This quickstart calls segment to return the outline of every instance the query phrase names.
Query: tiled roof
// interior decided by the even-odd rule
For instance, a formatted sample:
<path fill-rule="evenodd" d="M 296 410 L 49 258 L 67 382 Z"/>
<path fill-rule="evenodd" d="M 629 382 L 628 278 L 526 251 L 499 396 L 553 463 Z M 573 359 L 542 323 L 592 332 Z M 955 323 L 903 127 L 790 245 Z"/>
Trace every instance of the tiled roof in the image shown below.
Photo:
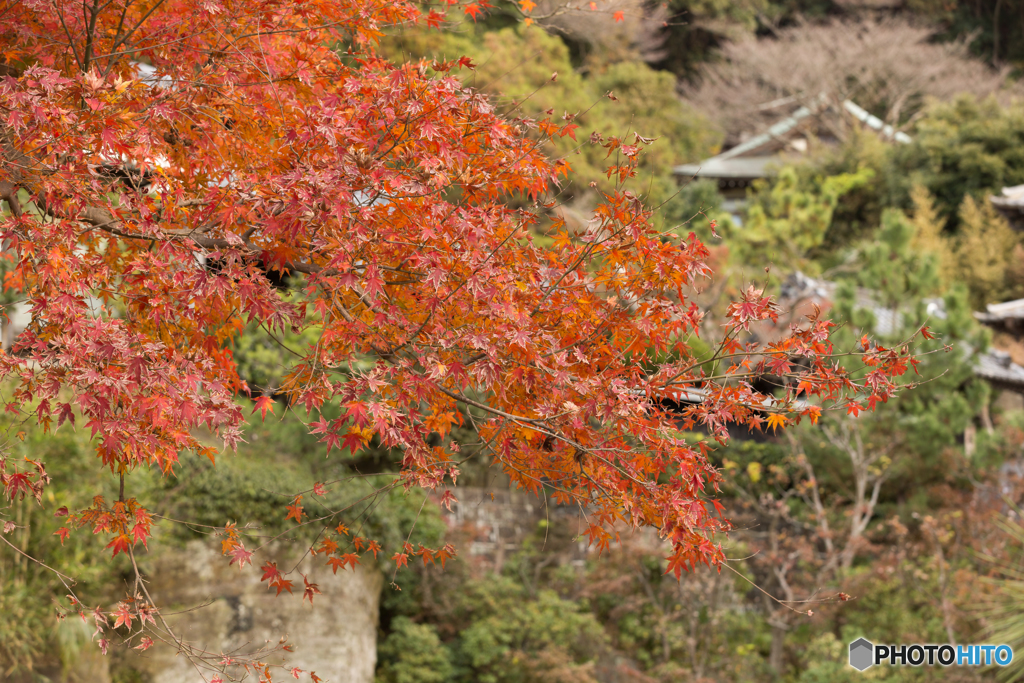
<path fill-rule="evenodd" d="M 1012 209 L 1018 211 L 1024 211 L 1024 185 L 1019 185 L 1003 188 L 1000 195 L 991 196 L 990 200 L 995 207 L 1002 209 Z"/>
<path fill-rule="evenodd" d="M 987 304 L 985 312 L 975 312 L 973 317 L 984 323 L 993 323 L 1002 321 L 1024 319 L 1024 298 L 1015 300 L 993 304 Z"/>
<path fill-rule="evenodd" d="M 975 376 L 982 378 L 1000 387 L 1019 391 L 1024 389 L 1024 368 L 1012 361 L 1009 353 L 994 349 L 990 350 L 977 356 L 975 361 L 974 372 Z"/>
<path fill-rule="evenodd" d="M 767 176 L 768 165 L 781 159 L 773 150 L 763 149 L 778 141 L 795 128 L 805 119 L 818 112 L 825 99 L 822 95 L 809 107 L 801 107 L 792 114 L 772 126 L 766 131 L 718 155 L 694 164 L 686 164 L 674 167 L 673 173 L 679 176 L 694 176 L 725 179 L 742 178 L 753 179 Z M 858 120 L 887 138 L 902 143 L 908 143 L 912 140 L 907 134 L 897 131 L 851 101 L 846 100 L 841 104 L 844 110 Z"/>

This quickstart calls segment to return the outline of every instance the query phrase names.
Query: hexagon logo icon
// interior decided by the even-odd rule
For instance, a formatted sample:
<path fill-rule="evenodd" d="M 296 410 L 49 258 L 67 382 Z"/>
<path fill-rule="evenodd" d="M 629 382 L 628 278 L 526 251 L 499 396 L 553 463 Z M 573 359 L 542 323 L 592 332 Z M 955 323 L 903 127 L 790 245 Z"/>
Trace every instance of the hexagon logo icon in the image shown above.
<path fill-rule="evenodd" d="M 864 638 L 860 638 L 849 644 L 849 661 L 850 665 L 859 671 L 863 671 L 873 665 L 873 644 Z"/>

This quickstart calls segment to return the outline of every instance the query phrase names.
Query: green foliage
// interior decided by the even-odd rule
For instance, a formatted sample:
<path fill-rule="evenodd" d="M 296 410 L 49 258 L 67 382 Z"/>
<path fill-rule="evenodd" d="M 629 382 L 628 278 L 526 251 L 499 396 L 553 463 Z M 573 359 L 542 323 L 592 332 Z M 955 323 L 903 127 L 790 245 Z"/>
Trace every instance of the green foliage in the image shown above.
<path fill-rule="evenodd" d="M 833 213 L 832 222 L 815 256 L 827 268 L 835 264 L 851 246 L 868 237 L 879 226 L 883 209 L 903 207 L 907 203 L 905 173 L 895 162 L 893 145 L 883 140 L 872 131 L 854 129 L 847 140 L 834 149 L 825 150 L 818 158 L 798 167 L 801 177 L 808 179 L 819 173 L 827 176 L 869 170 L 873 173 L 864 183 L 841 197 Z"/>
<path fill-rule="evenodd" d="M 982 605 L 981 612 L 988 623 L 985 635 L 989 642 L 1010 645 L 1016 652 L 1024 648 L 1024 612 L 1021 608 L 1024 603 L 1024 528 L 1020 522 L 1020 509 L 1011 512 L 1011 517 L 1001 518 L 996 522 L 1010 544 L 1010 552 L 1004 557 L 998 559 L 989 555 L 985 558 L 997 573 L 985 581 L 994 591 Z M 999 672 L 999 680 L 1019 680 L 1024 670 L 1024 658 L 1015 657 L 1013 662 Z"/>
<path fill-rule="evenodd" d="M 953 102 L 934 104 L 914 127 L 912 144 L 894 148 L 895 161 L 904 174 L 905 192 L 909 192 L 911 182 L 920 182 L 936 197 L 938 212 L 949 228 L 955 229 L 958 224 L 957 215 L 966 194 L 980 202 L 1003 187 L 1024 184 L 1024 104 L 1001 107 L 993 98 L 981 102 L 964 95 Z"/>
<path fill-rule="evenodd" d="M 457 652 L 458 665 L 467 673 L 463 680 L 485 683 L 526 683 L 546 673 L 552 681 L 571 681 L 570 672 L 584 682 L 586 666 L 605 642 L 604 632 L 591 614 L 577 604 L 562 599 L 551 591 L 542 591 L 533 599 L 524 600 L 524 590 L 507 579 L 495 579 L 467 587 L 464 609 L 472 616 L 471 623 L 463 630 Z"/>
<path fill-rule="evenodd" d="M 770 183 L 762 181 L 755 186 L 743 226 L 732 230 L 732 236 L 736 255 L 745 264 L 762 267 L 772 263 L 787 270 L 807 268 L 809 252 L 821 244 L 832 219 L 832 215 L 841 196 L 861 186 L 871 178 L 874 172 L 869 169 L 814 179 L 810 185 L 803 183 L 794 168 L 786 167 L 781 170 L 777 179 Z"/>
<path fill-rule="evenodd" d="M 540 680 L 565 683 L 587 683 L 593 680 L 589 671 L 596 656 L 607 649 L 607 636 L 584 602 L 562 598 L 550 589 L 534 592 L 515 569 L 515 557 L 506 575 L 469 576 L 465 562 L 450 563 L 442 576 L 427 568 L 420 568 L 404 581 L 402 593 L 385 591 L 384 611 L 398 613 L 390 619 L 379 659 L 378 682 L 444 680 L 462 683 L 526 683 Z M 411 661 L 424 661 L 424 678 L 399 678 Z M 406 614 L 415 614 L 426 623 L 414 624 Z M 439 636 L 443 646 L 432 645 Z"/>
<path fill-rule="evenodd" d="M 908 210 L 929 215 L 925 220 L 938 228 L 928 245 L 934 253 L 962 251 L 962 256 L 948 261 L 940 256 L 940 271 L 944 276 L 960 279 L 970 286 L 972 304 L 989 297 L 1020 294 L 1019 290 L 1007 291 L 1005 262 L 1014 248 L 986 200 L 1004 187 L 1024 183 L 1024 104 L 1002 106 L 992 99 L 981 101 L 965 96 L 948 103 L 932 103 L 909 131 L 913 139 L 910 144 L 892 145 L 870 132 L 855 133 L 843 145 L 797 167 L 800 188 L 813 193 L 817 185 L 816 177 L 871 171 L 872 175 L 840 197 L 831 216 L 831 224 L 813 257 L 826 269 L 840 265 L 845 250 L 869 236 L 887 208 Z M 771 190 L 763 187 L 757 195 L 763 205 Z M 941 248 L 937 242 L 939 235 L 954 239 Z"/>
<path fill-rule="evenodd" d="M 959 235 L 955 239 L 951 270 L 955 278 L 966 285 L 970 293 L 970 302 L 976 310 L 983 310 L 985 305 L 1003 300 L 1009 293 L 1008 273 L 1014 256 L 1014 248 L 1020 241 L 1006 221 L 987 200 L 977 201 L 968 194 L 962 202 L 959 213 L 960 224 Z"/>
<path fill-rule="evenodd" d="M 285 507 L 294 492 L 311 488 L 311 477 L 299 467 L 255 457 L 225 455 L 216 466 L 195 456 L 185 456 L 175 477 L 167 479 L 165 484 L 175 518 L 188 520 L 200 525 L 222 527 L 230 521 L 244 521 L 258 526 L 265 534 L 276 535 L 295 523 L 285 521 Z"/>
<path fill-rule="evenodd" d="M 923 557 L 880 575 L 859 577 L 870 590 L 858 597 L 858 604 L 845 615 L 844 643 L 871 633 L 877 642 L 894 643 L 902 642 L 941 643 L 948 640 L 944 627 L 940 606 L 931 598 L 940 591 L 937 571 L 932 558 Z"/>
<path fill-rule="evenodd" d="M 37 593 L 33 588 L 25 585 L 10 585 L 5 581 L 0 596 L 0 612 L 5 616 L 0 621 L 0 673 L 7 675 L 31 671 L 40 652 L 45 646 L 46 620 L 49 616 L 48 611 L 39 609 Z"/>
<path fill-rule="evenodd" d="M 722 198 L 718 190 L 718 182 L 708 179 L 696 179 L 688 182 L 674 195 L 668 200 L 661 210 L 664 223 L 671 229 L 680 234 L 684 235 L 692 231 L 705 242 L 710 242 L 712 236 L 708 227 L 709 220 L 716 220 L 722 224 L 729 220 L 727 214 L 721 211 Z M 728 232 L 727 228 L 723 227 L 724 231 Z"/>
<path fill-rule="evenodd" d="M 834 269 L 840 273 L 851 268 L 844 260 L 852 247 L 864 249 L 877 225 L 892 226 L 896 209 L 912 212 L 916 234 L 912 238 L 916 246 L 933 253 L 937 276 L 966 285 L 970 304 L 978 309 L 989 303 L 1021 295 L 1022 289 L 1014 250 L 1020 239 L 986 199 L 1006 186 L 1024 183 L 1024 105 L 1001 106 L 993 100 L 980 101 L 965 96 L 947 104 L 933 104 L 917 122 L 910 145 L 885 144 L 873 133 L 856 134 L 841 146 L 799 166 L 783 169 L 776 181 L 758 184 L 752 195 L 752 205 L 742 228 L 731 231 L 737 261 L 760 268 L 771 258 L 777 265 L 809 271 Z M 862 286 L 875 287 L 886 278 L 886 265 L 880 262 Z"/>
<path fill-rule="evenodd" d="M 417 539 L 425 545 L 436 545 L 443 534 L 443 524 L 435 505 L 424 505 L 425 492 L 396 486 L 394 476 L 387 471 L 396 468 L 400 458 L 374 444 L 360 452 L 358 461 L 346 450 L 323 457 L 324 448 L 297 419 L 275 419 L 268 416 L 267 423 L 250 425 L 246 433 L 249 444 L 236 455 L 224 454 L 216 465 L 196 456 L 184 454 L 175 475 L 159 482 L 164 488 L 163 497 L 172 517 L 214 527 L 222 527 L 229 522 L 247 523 L 259 529 L 259 535 L 276 536 L 287 533 L 284 540 L 311 542 L 320 529 L 313 524 L 296 530 L 294 521 L 286 520 L 286 507 L 297 491 L 309 491 L 317 481 L 326 484 L 327 496 L 306 495 L 307 514 L 319 516 L 334 513 L 327 526 L 345 523 L 355 536 L 373 538 L 390 548 L 399 548 L 415 526 Z M 194 537 L 187 527 L 174 526 L 174 533 L 183 540 Z M 354 466 L 378 465 L 377 474 L 355 471 Z M 383 554 L 377 560 L 383 564 L 387 561 Z"/>
<path fill-rule="evenodd" d="M 272 395 L 280 389 L 288 368 L 293 367 L 296 351 L 315 343 L 320 330 L 314 327 L 307 327 L 299 334 L 289 331 L 272 333 L 263 327 L 251 322 L 235 339 L 232 350 L 239 377 L 246 381 L 254 395 L 261 393 Z"/>
<path fill-rule="evenodd" d="M 0 678 L 13 681 L 31 680 L 32 672 L 42 669 L 59 672 L 61 662 L 67 665 L 82 640 L 74 618 L 56 626 L 50 596 L 63 598 L 68 591 L 56 575 L 32 562 L 5 543 L 0 543 L 0 622 Z M 94 495 L 105 495 L 108 500 L 117 498 L 116 479 L 108 473 L 97 470 L 86 432 L 66 426 L 48 435 L 34 425 L 23 425 L 6 418 L 0 421 L 0 432 L 13 437 L 4 444 L 4 455 L 12 462 L 26 457 L 44 461 L 52 481 L 45 494 L 48 503 L 73 509 L 86 506 Z M 102 543 L 90 533 L 72 533 L 63 544 L 54 533 L 62 524 L 63 520 L 46 513 L 30 498 L 2 503 L 12 507 L 16 528 L 4 534 L 4 540 L 48 566 L 61 566 L 62 571 L 76 581 L 75 592 L 83 600 L 96 601 L 110 578 L 111 564 L 102 555 Z M 127 560 L 122 555 L 113 565 L 114 572 L 127 570 Z M 21 431 L 24 439 L 15 437 Z"/>
<path fill-rule="evenodd" d="M 981 58 L 996 64 L 1014 64 L 1019 72 L 1024 66 L 1024 24 L 1018 19 L 1024 11 L 1024 5 L 1018 0 L 981 0 L 971 3 L 945 2 L 941 0 L 909 0 L 906 7 L 929 24 L 942 27 L 940 38 L 950 40 L 963 36 L 971 36 L 971 50 Z"/>
<path fill-rule="evenodd" d="M 441 642 L 434 627 L 424 624 L 417 624 L 406 617 L 399 617 L 392 621 L 390 634 L 383 641 L 378 648 L 378 666 L 376 678 L 377 683 L 445 683 L 451 680 L 454 671 L 449 650 Z"/>
<path fill-rule="evenodd" d="M 666 5 L 671 17 L 660 34 L 664 38 L 663 55 L 657 62 L 657 66 L 668 70 L 685 79 L 694 79 L 702 63 L 716 59 L 716 50 L 725 42 L 751 33 L 769 31 L 803 17 L 817 18 L 837 9 L 832 0 L 786 0 L 775 2 L 768 0 L 754 0 L 743 2 L 728 0 L 672 0 Z"/>
<path fill-rule="evenodd" d="M 833 633 L 826 632 L 812 640 L 808 645 L 806 652 L 806 658 L 809 663 L 808 668 L 803 671 L 798 679 L 799 683 L 856 683 L 863 680 L 865 675 L 852 669 L 848 664 L 846 644 L 839 641 Z M 873 671 L 869 670 L 868 680 L 874 680 Z"/>
<path fill-rule="evenodd" d="M 887 210 L 874 240 L 863 243 L 850 267 L 853 276 L 844 280 L 836 293 L 835 320 L 845 326 L 835 334 L 836 343 L 851 349 L 864 334 L 885 344 L 898 344 L 924 325 L 929 326 L 937 340 L 920 342 L 922 357 L 918 367 L 906 375 L 906 380 L 921 383 L 917 388 L 896 397 L 878 411 L 860 416 L 880 432 L 899 433 L 909 449 L 932 466 L 922 468 L 916 457 L 903 459 L 907 474 L 921 482 L 920 476 L 944 476 L 936 459 L 943 449 L 953 444 L 987 397 L 971 392 L 975 384 L 972 368 L 975 355 L 988 345 L 987 335 L 973 319 L 965 288 L 958 285 L 947 289 L 948 283 L 940 279 L 936 255 L 918 250 L 914 245 L 915 227 L 900 211 Z M 850 368 L 857 372 L 857 361 L 851 361 Z"/>
<path fill-rule="evenodd" d="M 873 300 L 887 309 L 898 310 L 911 301 L 918 307 L 927 304 L 922 300 L 941 291 L 936 255 L 912 248 L 916 228 L 900 210 L 886 209 L 882 215 L 881 225 L 873 240 L 867 242 L 861 247 L 856 270 L 856 281 L 858 285 L 871 289 Z M 887 336 L 893 337 L 905 331 L 906 325 L 902 325 Z M 920 311 L 915 311 L 910 326 L 923 318 Z M 858 326 L 864 328 L 877 327 L 878 320 Z M 844 290 L 844 302 L 850 302 L 850 290 Z"/>

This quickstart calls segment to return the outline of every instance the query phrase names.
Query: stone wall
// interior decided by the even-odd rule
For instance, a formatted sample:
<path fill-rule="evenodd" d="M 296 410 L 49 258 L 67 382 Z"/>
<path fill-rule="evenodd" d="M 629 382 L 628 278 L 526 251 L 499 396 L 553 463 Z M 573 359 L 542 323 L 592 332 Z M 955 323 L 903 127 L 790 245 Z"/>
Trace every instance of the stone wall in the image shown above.
<path fill-rule="evenodd" d="M 558 505 L 552 500 L 512 489 L 488 489 L 472 487 L 458 487 L 453 491 L 459 501 L 452 505 L 451 511 L 441 508 L 442 516 L 455 534 L 460 557 L 492 571 L 500 572 L 505 560 L 521 548 L 531 536 L 556 565 L 582 564 L 590 551 L 586 541 L 577 536 L 587 526 L 578 507 Z"/>
<path fill-rule="evenodd" d="M 332 574 L 321 558 L 299 557 L 282 550 L 259 556 L 258 561 L 274 560 L 283 572 L 298 564 L 297 571 L 289 575 L 295 585 L 294 593 L 277 596 L 260 581 L 261 572 L 248 567 L 241 572 L 220 553 L 219 543 L 191 542 L 181 549 L 163 548 L 148 559 L 147 573 L 150 591 L 178 636 L 215 654 L 256 650 L 268 644 L 274 647 L 284 635 L 295 650 L 287 655 L 287 663 L 333 683 L 373 683 L 380 599 L 384 581 L 379 569 L 361 567 Z M 531 537 L 560 564 L 581 563 L 589 552 L 585 541 L 577 537 L 583 523 L 579 509 L 517 491 L 461 487 L 455 490 L 459 500 L 450 512 L 441 508 L 463 560 L 499 571 L 506 558 L 518 550 Z M 110 683 L 111 667 L 134 670 L 142 683 L 199 683 L 200 677 L 188 659 L 161 642 L 145 653 L 117 650 L 107 657 L 100 656 L 94 642 L 86 642 L 71 669 L 60 675 L 59 663 L 50 673 L 52 680 L 68 683 Z M 301 598 L 303 573 L 321 589 L 312 606 Z M 276 655 L 265 660 L 277 664 L 283 659 Z M 277 674 L 275 680 L 293 680 Z"/>
<path fill-rule="evenodd" d="M 384 579 L 378 569 L 360 567 L 333 575 L 321 558 L 303 557 L 296 572 L 289 576 L 297 586 L 294 593 L 278 596 L 261 581 L 259 572 L 231 567 L 216 547 L 194 540 L 181 552 L 163 554 L 155 564 L 151 584 L 153 597 L 169 615 L 175 607 L 188 608 L 206 604 L 198 610 L 167 617 L 179 636 L 218 652 L 245 651 L 276 644 L 286 635 L 295 652 L 287 654 L 287 663 L 335 683 L 372 683 L 376 661 L 376 647 L 379 601 Z M 196 680 L 198 675 L 189 662 L 166 647 L 156 648 L 140 669 L 155 683 L 183 683 Z M 322 593 L 312 603 L 302 600 L 302 574 L 318 585 Z M 293 566 L 297 559 L 283 554 L 275 558 L 283 572 Z M 280 661 L 279 655 L 266 661 Z"/>
<path fill-rule="evenodd" d="M 377 568 L 359 567 L 333 574 L 320 558 L 298 558 L 282 551 L 260 558 L 274 560 L 284 572 L 298 564 L 297 571 L 288 577 L 295 582 L 294 594 L 283 593 L 279 598 L 260 581 L 261 573 L 247 566 L 244 572 L 229 564 L 216 545 L 193 540 L 180 550 L 163 549 L 152 561 L 148 575 L 150 592 L 178 636 L 215 654 L 252 651 L 267 645 L 276 646 L 285 635 L 294 652 L 276 654 L 262 660 L 274 664 L 281 663 L 285 654 L 288 666 L 316 672 L 317 676 L 331 683 L 372 683 L 376 664 L 376 640 L 383 576 Z M 136 671 L 135 679 L 150 683 L 199 683 L 202 679 L 188 659 L 160 642 L 144 654 L 129 650 L 101 658 L 94 643 L 87 644 L 71 668 L 55 679 L 71 683 L 109 683 L 111 666 Z M 312 605 L 302 599 L 302 574 L 318 585 L 323 595 L 316 596 Z M 273 680 L 293 680 L 278 670 Z"/>

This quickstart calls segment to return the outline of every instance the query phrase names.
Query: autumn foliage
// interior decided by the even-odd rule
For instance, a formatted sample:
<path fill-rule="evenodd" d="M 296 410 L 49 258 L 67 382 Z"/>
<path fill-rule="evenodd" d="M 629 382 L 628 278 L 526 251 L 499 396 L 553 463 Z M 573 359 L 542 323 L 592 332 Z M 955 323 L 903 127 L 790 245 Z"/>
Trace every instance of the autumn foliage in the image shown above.
<path fill-rule="evenodd" d="M 443 21 L 443 10 L 388 0 L 113 0 L 88 3 L 28 0 L 7 4 L 0 25 L 0 112 L 2 237 L 12 268 L 4 287 L 21 292 L 31 308 L 32 323 L 0 361 L 0 374 L 16 386 L 5 407 L 54 428 L 69 420 L 91 431 L 100 463 L 122 481 L 120 499 L 68 512 L 62 535 L 86 530 L 106 538 L 111 554 L 134 553 L 150 534 L 152 512 L 131 496 L 131 471 L 148 466 L 172 474 L 180 451 L 217 456 L 198 428 L 206 428 L 233 450 L 248 414 L 285 410 L 266 395 L 245 411 L 235 399 L 249 390 L 236 371 L 228 344 L 252 320 L 275 332 L 314 329 L 316 342 L 298 350 L 282 391 L 328 452 L 365 447 L 373 437 L 404 454 L 397 484 L 437 490 L 449 504 L 456 499 L 461 445 L 449 433 L 474 408 L 474 429 L 516 486 L 585 507 L 589 541 L 603 548 L 613 543 L 616 525 L 655 527 L 671 544 L 670 572 L 723 561 L 718 535 L 729 526 L 714 496 L 721 475 L 708 463 L 705 442 L 689 443 L 680 432 L 700 428 L 723 440 L 731 428 L 780 429 L 831 404 L 851 413 L 886 400 L 913 361 L 907 348 L 885 349 L 866 340 L 855 350 L 868 370 L 853 377 L 837 364 L 829 338 L 831 323 L 817 315 L 786 330 L 775 327 L 779 310 L 761 286 L 751 285 L 728 310 L 714 364 L 695 358 L 686 342 L 698 333 L 703 313 L 691 298 L 711 275 L 703 243 L 657 230 L 642 197 L 626 189 L 648 140 L 636 133 L 620 139 L 584 131 L 571 113 L 530 118 L 518 109 L 507 115 L 455 77 L 470 61 L 392 64 L 375 55 L 374 44 L 386 28 Z M 540 150 L 545 136 L 565 136 L 607 149 L 608 176 L 616 180 L 583 228 L 567 226 L 552 193 L 572 175 L 570 161 L 546 159 Z M 315 550 L 336 571 L 382 551 L 401 567 L 414 556 L 444 564 L 455 548 L 382 547 L 304 509 L 302 495 L 323 495 L 312 483 L 286 507 L 290 521 L 328 528 Z M 258 566 L 278 594 L 304 587 L 272 562 L 255 559 L 240 530 L 230 523 L 222 532 L 225 562 Z M 42 498 L 46 463 L 2 461 L 4 496 Z M 134 596 L 115 617 L 128 624 L 150 606 Z M 283 293 L 266 274 L 289 273 L 294 292 Z M 772 395 L 754 389 L 754 379 L 768 375 L 779 388 Z M 538 230 L 554 238 L 551 248 L 533 243 Z M 337 419 L 320 413 L 328 402 L 342 407 Z M 307 581 L 302 595 L 311 601 L 319 589 Z M 480 12 L 480 2 L 448 11 Z"/>

